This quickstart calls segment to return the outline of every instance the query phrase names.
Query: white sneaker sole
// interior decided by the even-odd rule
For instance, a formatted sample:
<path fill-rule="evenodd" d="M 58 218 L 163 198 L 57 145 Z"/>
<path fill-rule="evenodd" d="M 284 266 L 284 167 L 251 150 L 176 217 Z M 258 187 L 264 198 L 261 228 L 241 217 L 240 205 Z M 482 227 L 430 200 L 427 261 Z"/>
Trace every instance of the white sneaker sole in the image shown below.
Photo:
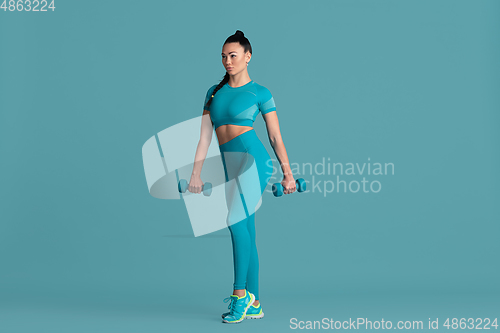
<path fill-rule="evenodd" d="M 259 315 L 247 315 L 246 314 L 245 319 L 259 319 L 264 317 L 264 313 L 263 312 Z"/>

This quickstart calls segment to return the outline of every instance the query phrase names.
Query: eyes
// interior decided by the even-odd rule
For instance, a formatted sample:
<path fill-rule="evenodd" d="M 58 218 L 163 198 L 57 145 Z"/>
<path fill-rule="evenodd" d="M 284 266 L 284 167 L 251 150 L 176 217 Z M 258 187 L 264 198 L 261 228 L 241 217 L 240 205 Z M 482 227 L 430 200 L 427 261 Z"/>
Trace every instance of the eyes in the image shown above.
<path fill-rule="evenodd" d="M 236 57 L 236 55 L 232 54 L 231 57 Z M 222 57 L 223 58 L 225 58 L 224 54 Z"/>

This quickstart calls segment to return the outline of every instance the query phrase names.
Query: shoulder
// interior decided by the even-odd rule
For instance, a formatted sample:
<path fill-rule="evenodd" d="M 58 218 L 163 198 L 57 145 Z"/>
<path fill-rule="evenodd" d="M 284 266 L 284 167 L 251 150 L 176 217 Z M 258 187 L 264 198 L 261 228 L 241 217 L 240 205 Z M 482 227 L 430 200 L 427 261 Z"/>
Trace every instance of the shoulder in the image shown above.
<path fill-rule="evenodd" d="M 218 84 L 215 84 L 211 86 L 207 91 L 207 95 L 212 93 L 214 91 Z"/>
<path fill-rule="evenodd" d="M 255 82 L 254 83 L 255 88 L 256 86 L 256 90 L 258 93 L 265 94 L 270 94 L 270 93 L 269 89 L 262 85 Z"/>
<path fill-rule="evenodd" d="M 269 89 L 264 86 L 254 82 L 258 98 L 260 101 L 260 102 L 264 103 L 268 101 L 273 98 L 273 97 Z"/>

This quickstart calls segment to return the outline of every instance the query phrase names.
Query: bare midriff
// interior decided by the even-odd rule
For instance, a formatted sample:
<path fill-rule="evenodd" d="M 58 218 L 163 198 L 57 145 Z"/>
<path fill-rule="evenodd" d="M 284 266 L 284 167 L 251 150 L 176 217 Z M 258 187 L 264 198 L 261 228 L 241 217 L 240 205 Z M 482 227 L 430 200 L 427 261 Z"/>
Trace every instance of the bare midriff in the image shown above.
<path fill-rule="evenodd" d="M 221 126 L 216 129 L 216 133 L 218 138 L 219 144 L 219 146 L 246 132 L 253 129 L 253 127 L 247 126 L 234 125 L 230 124 L 226 124 Z"/>

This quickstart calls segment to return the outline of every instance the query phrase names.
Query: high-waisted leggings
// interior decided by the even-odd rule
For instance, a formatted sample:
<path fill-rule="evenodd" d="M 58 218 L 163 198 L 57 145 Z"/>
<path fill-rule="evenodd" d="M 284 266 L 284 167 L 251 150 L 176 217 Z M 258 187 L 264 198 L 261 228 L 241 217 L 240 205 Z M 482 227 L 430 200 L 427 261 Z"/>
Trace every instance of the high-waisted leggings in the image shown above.
<path fill-rule="evenodd" d="M 272 175 L 273 169 L 272 161 L 264 146 L 257 136 L 254 129 L 252 129 L 219 146 L 225 173 L 226 180 L 225 187 L 226 201 L 228 209 L 227 224 L 231 234 L 233 251 L 234 275 L 234 289 L 246 289 L 255 295 L 255 299 L 259 300 L 259 263 L 256 243 L 255 220 L 255 209 L 261 202 L 262 195 Z"/>

